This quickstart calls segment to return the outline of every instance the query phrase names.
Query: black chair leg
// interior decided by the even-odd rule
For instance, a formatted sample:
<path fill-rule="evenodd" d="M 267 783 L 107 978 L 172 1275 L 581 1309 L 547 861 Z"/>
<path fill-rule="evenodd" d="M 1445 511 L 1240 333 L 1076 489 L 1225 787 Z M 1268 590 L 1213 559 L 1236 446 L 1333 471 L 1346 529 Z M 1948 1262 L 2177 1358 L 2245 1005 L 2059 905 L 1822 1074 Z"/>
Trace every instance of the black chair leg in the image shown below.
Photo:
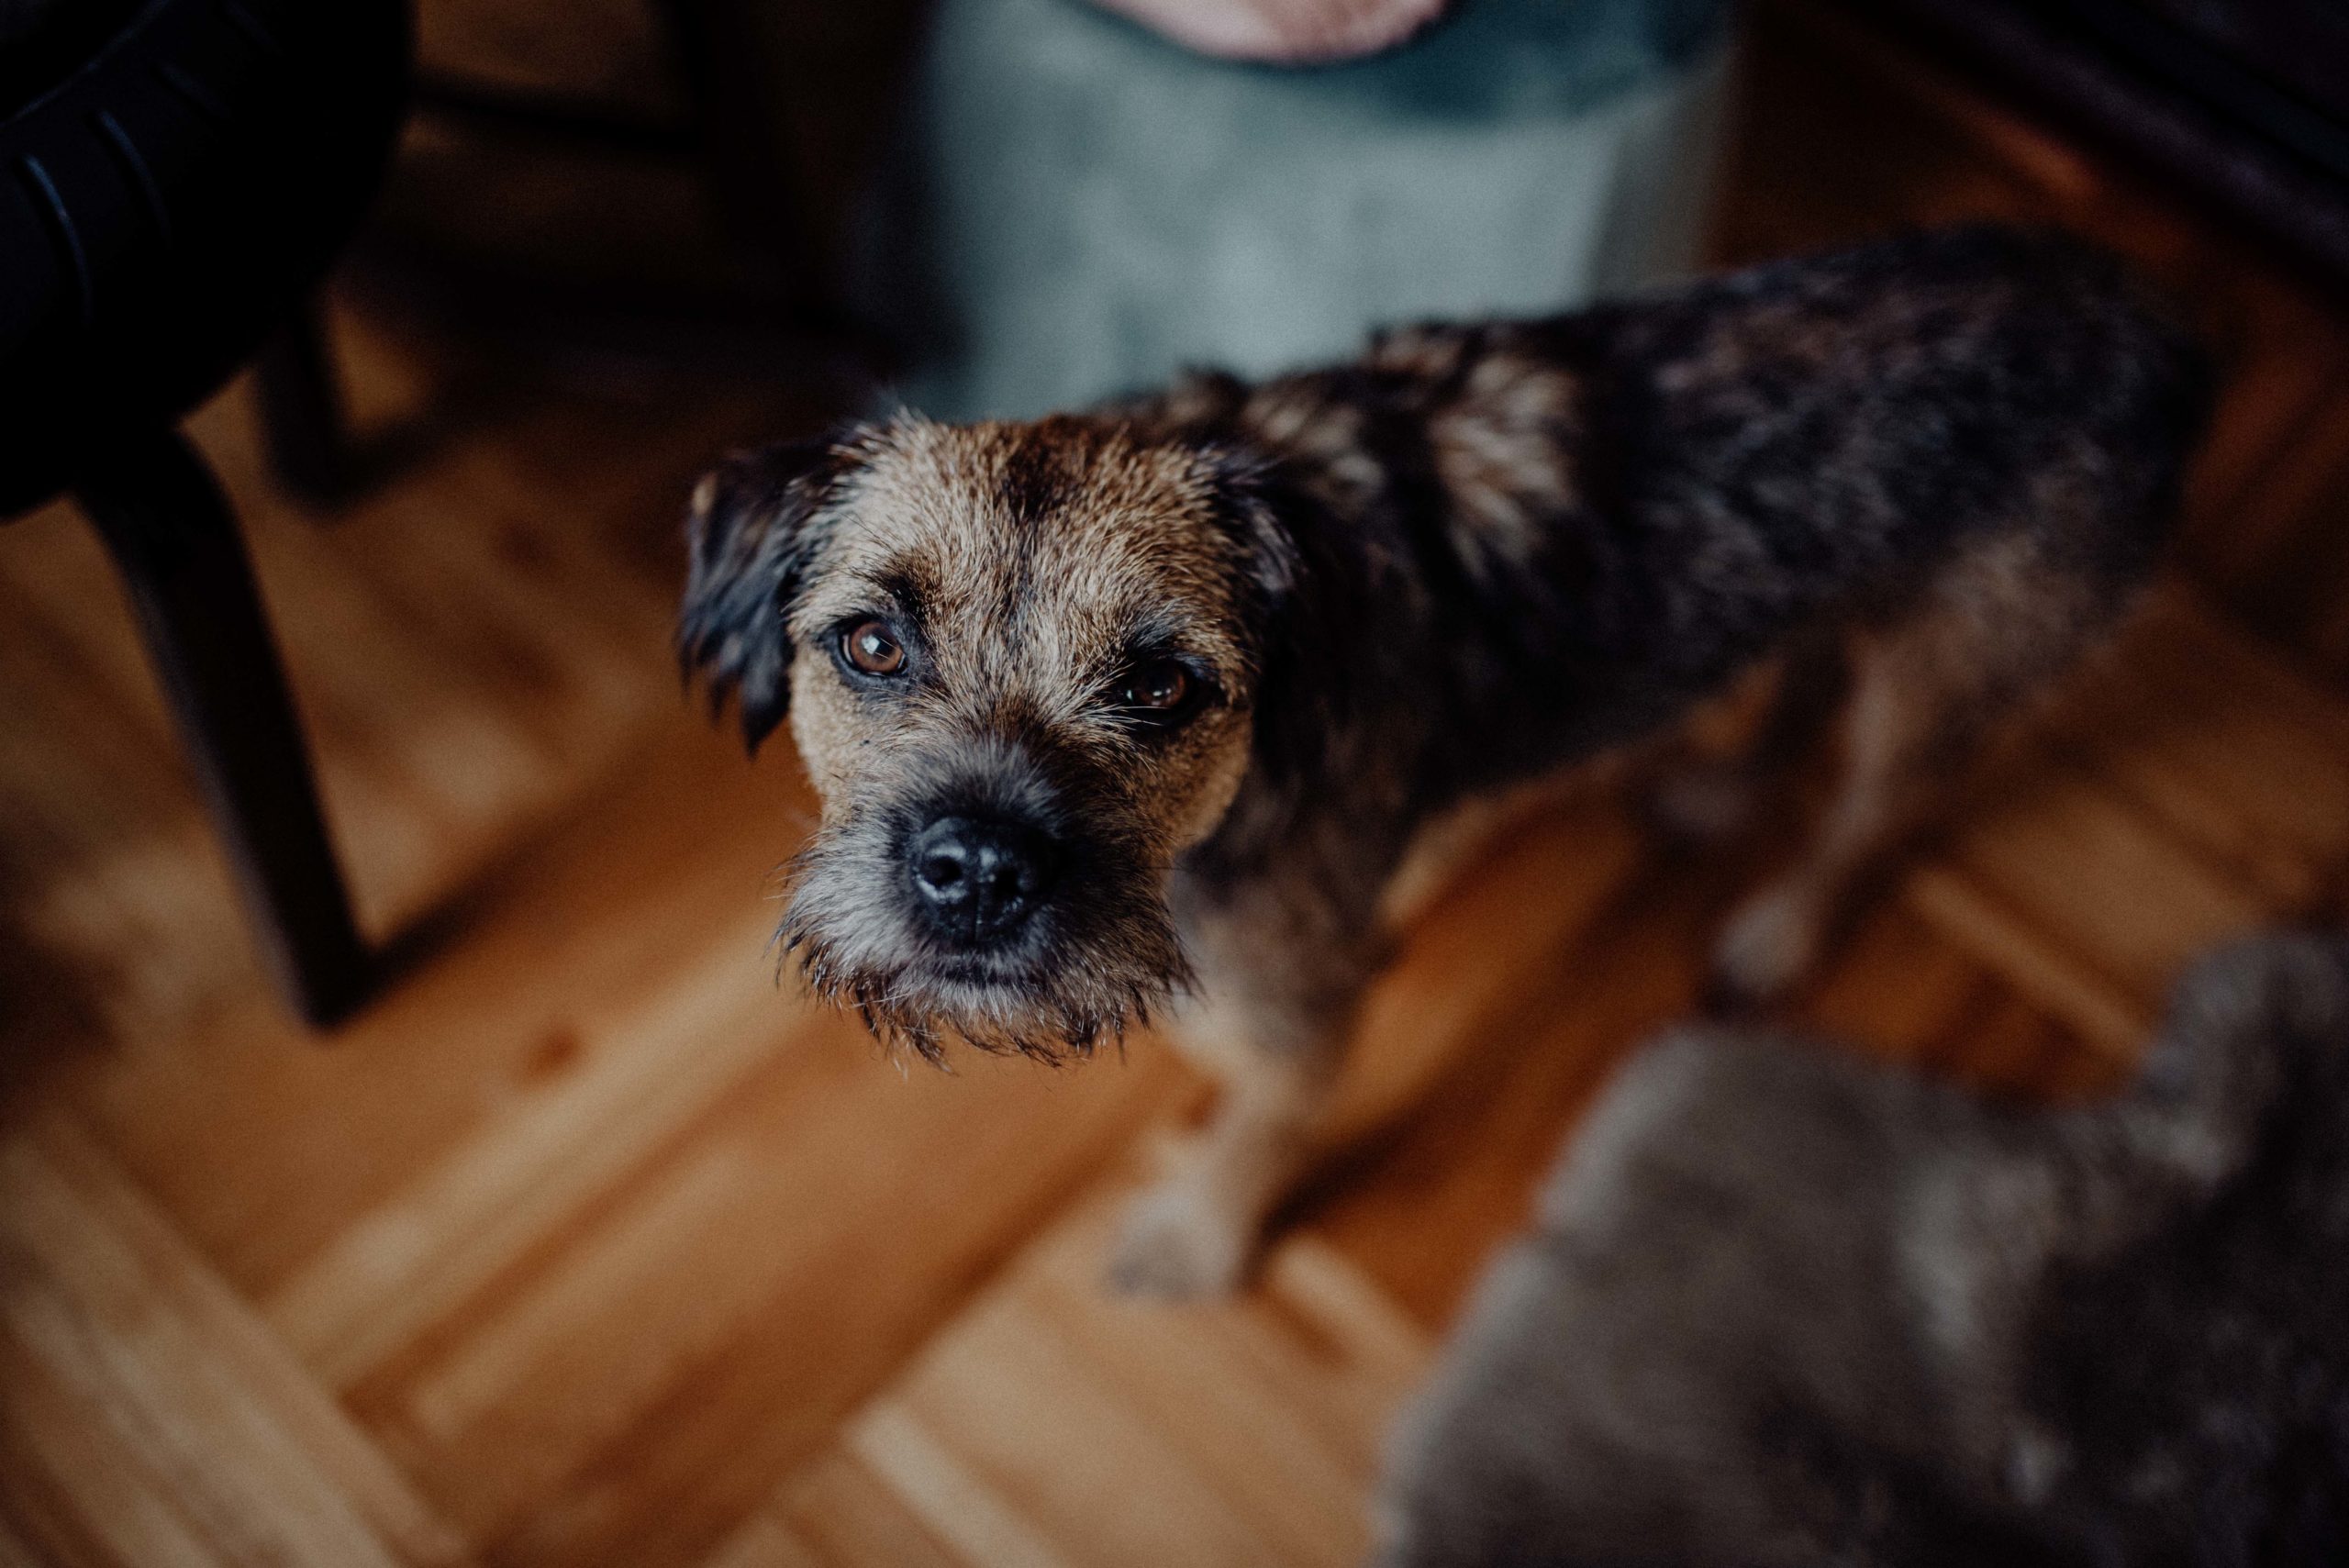
<path fill-rule="evenodd" d="M 262 428 L 272 465 L 281 483 L 297 498 L 314 505 L 329 505 L 348 497 L 356 486 L 343 398 L 334 370 L 322 306 L 315 297 L 304 301 L 263 346 L 254 363 Z"/>
<path fill-rule="evenodd" d="M 316 795 L 307 752 L 235 519 L 203 459 L 176 432 L 165 429 L 124 444 L 76 490 L 124 576 L 135 616 L 233 866 L 262 951 L 284 994 L 306 1020 L 323 1026 L 346 1015 L 363 998 L 371 975 Z"/>

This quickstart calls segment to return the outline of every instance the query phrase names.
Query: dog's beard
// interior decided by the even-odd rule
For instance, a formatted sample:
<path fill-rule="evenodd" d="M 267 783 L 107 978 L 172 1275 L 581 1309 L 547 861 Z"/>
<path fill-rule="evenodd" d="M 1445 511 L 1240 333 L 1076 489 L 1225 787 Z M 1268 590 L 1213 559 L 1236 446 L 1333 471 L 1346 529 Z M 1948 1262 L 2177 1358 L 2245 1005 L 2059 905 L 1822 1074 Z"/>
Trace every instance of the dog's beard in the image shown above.
<path fill-rule="evenodd" d="M 1130 848 L 1091 841 L 1075 856 L 1052 900 L 1006 949 L 963 951 L 941 945 L 923 929 L 910 905 L 896 835 L 876 822 L 852 822 L 819 830 L 788 868 L 786 911 L 776 935 L 785 961 L 796 957 L 803 977 L 816 996 L 855 1012 L 880 1040 L 942 1065 L 948 1045 L 957 1039 L 978 1050 L 1057 1062 L 1115 1042 L 1191 986 L 1193 974 L 1159 889 L 1164 873 Z"/>

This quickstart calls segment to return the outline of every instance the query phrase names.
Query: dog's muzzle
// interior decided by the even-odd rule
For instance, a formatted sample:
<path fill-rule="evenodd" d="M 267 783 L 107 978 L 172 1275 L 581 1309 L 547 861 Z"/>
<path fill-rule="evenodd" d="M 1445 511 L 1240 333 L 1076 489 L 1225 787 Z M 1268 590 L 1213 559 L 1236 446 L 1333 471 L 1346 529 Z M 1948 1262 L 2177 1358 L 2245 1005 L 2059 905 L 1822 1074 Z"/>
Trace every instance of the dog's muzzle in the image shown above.
<path fill-rule="evenodd" d="M 907 841 L 908 876 L 928 925 L 938 939 L 959 947 L 978 948 L 1002 942 L 1016 933 L 1044 903 L 1057 879 L 1063 858 L 1058 846 L 1041 832 L 1020 824 L 981 817 L 949 816 L 933 820 Z"/>

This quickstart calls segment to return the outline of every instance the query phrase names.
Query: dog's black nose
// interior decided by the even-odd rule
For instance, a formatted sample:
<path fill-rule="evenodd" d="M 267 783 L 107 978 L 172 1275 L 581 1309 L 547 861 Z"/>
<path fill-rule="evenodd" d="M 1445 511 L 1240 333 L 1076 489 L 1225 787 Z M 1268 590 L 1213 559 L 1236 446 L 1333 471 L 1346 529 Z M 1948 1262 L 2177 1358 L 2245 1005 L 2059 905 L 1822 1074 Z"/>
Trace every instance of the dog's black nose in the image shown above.
<path fill-rule="evenodd" d="M 999 939 L 1019 927 L 1043 901 L 1056 877 L 1059 857 L 1052 840 L 1033 829 L 996 820 L 949 816 L 931 822 L 910 840 L 907 849 L 912 880 L 940 933 L 963 941 L 985 942 Z"/>

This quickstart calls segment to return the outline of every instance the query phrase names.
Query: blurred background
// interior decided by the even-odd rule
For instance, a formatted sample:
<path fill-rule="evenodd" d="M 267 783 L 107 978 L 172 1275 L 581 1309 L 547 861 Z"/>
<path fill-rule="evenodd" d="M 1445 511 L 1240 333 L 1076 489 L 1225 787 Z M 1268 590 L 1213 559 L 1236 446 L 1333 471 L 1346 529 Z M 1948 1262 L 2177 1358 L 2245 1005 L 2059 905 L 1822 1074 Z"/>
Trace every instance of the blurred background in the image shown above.
<path fill-rule="evenodd" d="M 2349 19 L 2321 0 L 1464 0 L 1396 47 L 1343 1 L 1258 7 L 1285 27 L 1235 36 L 1177 0 L 420 0 L 405 80 L 396 6 L 374 35 L 251 0 L 72 6 L 0 3 L 0 1563 L 930 1564 L 1344 1563 L 1359 1556 L 1379 1433 L 1596 1084 L 1647 1032 L 1691 1009 L 1709 929 L 1783 836 L 1683 858 L 1598 787 L 1515 821 L 1427 910 L 1365 1018 L 1350 1095 L 1412 1109 L 1301 1194 L 1257 1288 L 1227 1307 L 1136 1307 L 1097 1287 L 1113 1210 L 1207 1093 L 1153 1039 L 1063 1071 L 981 1059 L 908 1074 L 774 973 L 773 880 L 813 809 L 786 746 L 752 761 L 682 692 L 669 639 L 691 478 L 719 452 L 902 400 L 952 417 L 1035 414 L 1212 361 L 1255 373 L 1342 353 L 1377 321 L 1529 311 L 1915 225 L 1982 217 L 2061 224 L 2121 250 L 2190 314 L 2227 378 L 2171 570 L 2123 640 L 1975 782 L 1956 828 L 1913 865 L 1792 1012 L 1885 1054 L 2019 1095 L 2088 1095 L 2121 1073 L 2186 956 L 2252 923 L 2343 912 L 2349 830 Z"/>

